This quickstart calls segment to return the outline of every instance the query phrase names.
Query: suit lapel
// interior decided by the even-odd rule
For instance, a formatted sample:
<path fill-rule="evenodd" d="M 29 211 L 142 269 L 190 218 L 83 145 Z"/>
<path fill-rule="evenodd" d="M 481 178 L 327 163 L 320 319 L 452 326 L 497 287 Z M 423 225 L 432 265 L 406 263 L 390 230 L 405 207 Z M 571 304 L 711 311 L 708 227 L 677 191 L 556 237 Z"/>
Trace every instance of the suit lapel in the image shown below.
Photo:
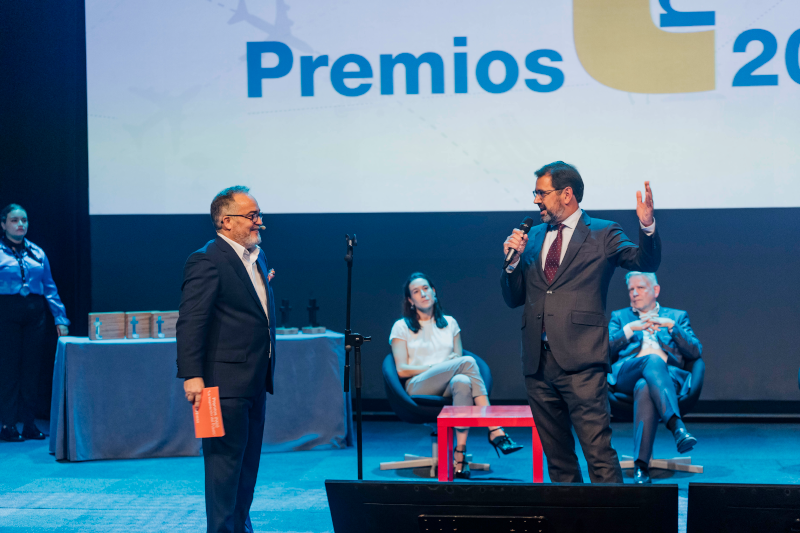
<path fill-rule="evenodd" d="M 259 299 L 252 281 L 244 266 L 242 260 L 231 246 L 223 239 L 218 237 L 216 241 L 218 246 L 226 253 L 226 256 L 240 280 L 244 283 L 248 291 L 262 312 L 263 314 L 263 307 Z"/>
<path fill-rule="evenodd" d="M 266 260 L 262 249 L 257 259 L 256 264 L 258 265 L 259 271 L 262 276 L 265 285 L 265 289 L 267 300 L 267 309 L 272 310 L 272 295 L 268 280 L 268 272 Z M 268 319 L 269 321 L 269 314 Z"/>
<path fill-rule="evenodd" d="M 579 219 L 571 238 L 564 258 L 561 262 L 551 284 L 551 287 L 557 281 L 575 258 L 581 246 L 586 239 L 589 233 L 589 226 L 591 220 L 589 216 L 584 212 Z"/>
<path fill-rule="evenodd" d="M 541 262 L 541 258 L 544 240 L 547 234 L 548 228 L 548 224 L 542 224 L 536 228 L 539 230 L 534 236 L 532 252 L 534 255 L 533 265 L 541 280 L 546 283 L 543 272 L 543 267 Z"/>

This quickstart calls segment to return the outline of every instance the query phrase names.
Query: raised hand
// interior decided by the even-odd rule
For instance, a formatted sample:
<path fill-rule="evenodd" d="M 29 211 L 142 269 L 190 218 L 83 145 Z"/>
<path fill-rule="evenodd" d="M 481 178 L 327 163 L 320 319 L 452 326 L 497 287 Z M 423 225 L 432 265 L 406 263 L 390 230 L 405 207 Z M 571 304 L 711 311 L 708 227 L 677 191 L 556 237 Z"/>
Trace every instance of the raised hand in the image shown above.
<path fill-rule="evenodd" d="M 654 220 L 654 207 L 652 191 L 650 187 L 650 182 L 645 180 L 645 196 L 643 201 L 641 191 L 637 191 L 637 205 L 636 209 L 637 215 L 641 223 L 645 226 L 649 226 L 653 224 Z"/>

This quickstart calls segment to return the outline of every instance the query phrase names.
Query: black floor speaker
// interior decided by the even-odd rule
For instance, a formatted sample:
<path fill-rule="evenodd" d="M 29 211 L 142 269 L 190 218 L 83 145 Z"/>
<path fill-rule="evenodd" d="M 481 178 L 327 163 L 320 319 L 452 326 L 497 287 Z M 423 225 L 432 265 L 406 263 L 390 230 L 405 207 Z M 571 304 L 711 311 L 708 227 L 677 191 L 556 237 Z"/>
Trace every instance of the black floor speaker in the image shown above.
<path fill-rule="evenodd" d="M 800 486 L 796 485 L 717 484 L 689 483 L 688 499 L 687 533 L 714 533 L 718 532 L 733 533 L 800 533 Z"/>
<path fill-rule="evenodd" d="M 335 533 L 594 533 L 603 532 L 626 533 L 676 533 L 678 526 L 678 486 L 671 484 L 643 485 L 535 484 L 509 483 L 504 484 L 470 483 L 345 481 L 326 480 L 326 489 Z"/>

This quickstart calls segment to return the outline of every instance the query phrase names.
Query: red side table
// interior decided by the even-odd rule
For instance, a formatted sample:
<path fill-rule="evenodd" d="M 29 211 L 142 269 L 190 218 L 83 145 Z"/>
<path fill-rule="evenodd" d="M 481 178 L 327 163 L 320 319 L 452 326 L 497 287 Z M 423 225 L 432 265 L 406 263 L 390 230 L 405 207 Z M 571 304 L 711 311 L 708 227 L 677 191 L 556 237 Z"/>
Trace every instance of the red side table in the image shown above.
<path fill-rule="evenodd" d="M 453 481 L 454 477 L 453 437 L 455 427 L 479 427 L 502 426 L 506 428 L 511 427 L 532 427 L 533 481 L 537 483 L 543 483 L 543 454 L 541 444 L 529 405 L 523 406 L 445 406 L 438 416 L 437 422 L 438 444 L 438 481 Z"/>

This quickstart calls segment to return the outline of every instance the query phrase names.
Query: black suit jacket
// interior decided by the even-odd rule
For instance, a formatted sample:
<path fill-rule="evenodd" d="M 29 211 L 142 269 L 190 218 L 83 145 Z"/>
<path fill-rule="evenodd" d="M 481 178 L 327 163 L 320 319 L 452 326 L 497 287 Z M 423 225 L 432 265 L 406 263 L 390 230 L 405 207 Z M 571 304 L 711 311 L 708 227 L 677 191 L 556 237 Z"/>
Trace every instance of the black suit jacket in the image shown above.
<path fill-rule="evenodd" d="M 503 297 L 509 307 L 525 306 L 522 318 L 522 363 L 524 375 L 534 375 L 538 369 L 541 351 L 542 321 L 544 317 L 549 343 L 554 357 L 564 371 L 579 371 L 594 365 L 603 365 L 609 370 L 608 322 L 605 316 L 608 287 L 616 267 L 655 273 L 660 263 L 660 238 L 657 231 L 650 237 L 640 230 L 639 247 L 629 239 L 617 223 L 592 218 L 584 212 L 578 221 L 565 255 L 551 284 L 547 283 L 543 272 L 541 254 L 548 224 L 541 224 L 530 231 L 529 242 L 515 270 L 510 274 L 504 270 L 501 279 Z"/>
<path fill-rule="evenodd" d="M 240 258 L 229 244 L 219 236 L 188 257 L 185 265 L 179 318 L 177 324 L 178 378 L 203 377 L 206 387 L 219 386 L 220 397 L 254 397 L 265 389 L 272 394 L 275 363 L 275 320 L 270 321 L 264 311 L 253 284 Z M 257 264 L 264 278 L 268 299 L 269 316 L 275 318 L 273 294 L 266 277 L 268 270 L 263 251 L 258 255 Z"/>

